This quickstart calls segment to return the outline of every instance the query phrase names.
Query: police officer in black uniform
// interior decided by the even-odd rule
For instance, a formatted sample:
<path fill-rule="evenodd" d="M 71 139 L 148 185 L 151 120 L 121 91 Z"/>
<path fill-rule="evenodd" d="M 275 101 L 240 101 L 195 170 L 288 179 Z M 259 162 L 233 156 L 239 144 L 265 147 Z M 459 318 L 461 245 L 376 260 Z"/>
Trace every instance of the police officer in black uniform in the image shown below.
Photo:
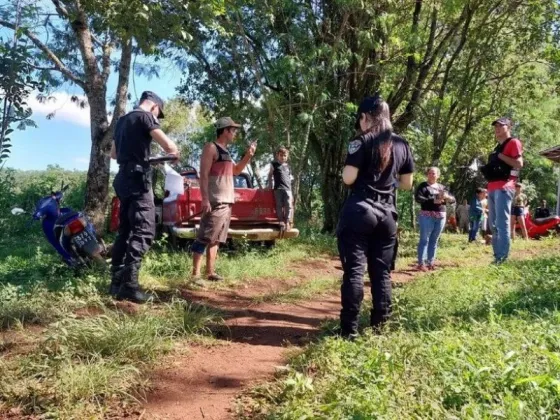
<path fill-rule="evenodd" d="M 351 193 L 343 207 L 337 229 L 338 248 L 344 272 L 341 293 L 340 333 L 344 338 L 353 339 L 357 336 L 360 306 L 363 299 L 363 276 L 367 266 L 370 279 L 373 299 L 373 308 L 371 312 L 371 326 L 377 329 L 388 320 L 391 313 L 391 283 L 390 272 L 394 254 L 397 229 L 396 223 L 395 190 L 398 185 L 402 189 L 411 190 L 414 166 L 413 157 L 407 141 L 392 132 L 389 107 L 378 94 L 364 99 L 358 109 L 356 128 L 360 133 L 350 143 L 343 173 L 343 182 L 351 187 Z"/>
<path fill-rule="evenodd" d="M 168 154 L 178 156 L 178 150 L 176 144 L 166 136 L 160 128 L 159 119 L 163 118 L 164 103 L 155 93 L 148 91 L 142 93 L 139 106 L 119 119 L 116 125 L 111 152 L 111 157 L 119 162 L 119 170 L 113 183 L 116 193 L 120 201 L 119 230 L 112 251 L 112 258 L 110 294 L 120 300 L 127 300 L 137 303 L 144 303 L 148 298 L 140 289 L 138 279 L 142 257 L 150 249 L 155 233 L 155 209 L 153 192 L 151 182 L 151 168 L 148 161 L 152 139 L 156 141 Z"/>

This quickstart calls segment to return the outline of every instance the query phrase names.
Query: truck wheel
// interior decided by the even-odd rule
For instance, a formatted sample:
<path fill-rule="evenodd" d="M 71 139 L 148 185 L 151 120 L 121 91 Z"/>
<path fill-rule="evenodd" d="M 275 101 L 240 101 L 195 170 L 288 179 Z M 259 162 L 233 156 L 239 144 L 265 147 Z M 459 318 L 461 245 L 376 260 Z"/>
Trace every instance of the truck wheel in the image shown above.
<path fill-rule="evenodd" d="M 173 234 L 172 228 L 168 227 L 163 227 L 163 232 L 167 233 L 168 237 L 168 244 L 172 247 L 170 248 L 176 249 L 178 248 L 179 240 L 176 235 Z"/>
<path fill-rule="evenodd" d="M 171 248 L 175 250 L 190 250 L 190 245 L 191 245 L 193 241 L 189 239 L 180 238 L 173 234 L 172 229 L 168 227 L 165 227 L 165 231 L 168 235 L 168 243 Z"/>

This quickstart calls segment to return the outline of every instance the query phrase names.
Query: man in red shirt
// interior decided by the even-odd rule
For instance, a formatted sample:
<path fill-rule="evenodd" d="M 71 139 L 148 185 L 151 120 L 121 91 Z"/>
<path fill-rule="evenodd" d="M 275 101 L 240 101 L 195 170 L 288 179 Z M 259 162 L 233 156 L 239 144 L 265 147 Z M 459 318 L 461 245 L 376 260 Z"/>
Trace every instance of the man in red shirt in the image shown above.
<path fill-rule="evenodd" d="M 510 230 L 511 206 L 515 190 L 515 185 L 519 176 L 519 170 L 523 167 L 522 144 L 520 140 L 511 136 L 511 122 L 509 118 L 502 117 L 492 123 L 498 145 L 490 155 L 488 166 L 489 170 L 484 172 L 488 182 L 488 195 L 489 221 L 492 232 L 492 241 L 495 263 L 500 264 L 508 258 L 510 246 Z"/>

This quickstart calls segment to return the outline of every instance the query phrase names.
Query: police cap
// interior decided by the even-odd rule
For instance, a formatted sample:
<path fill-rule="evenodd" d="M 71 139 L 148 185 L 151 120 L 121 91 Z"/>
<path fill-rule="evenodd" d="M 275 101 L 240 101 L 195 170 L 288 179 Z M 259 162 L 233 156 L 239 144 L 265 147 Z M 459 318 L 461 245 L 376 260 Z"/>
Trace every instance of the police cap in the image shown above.
<path fill-rule="evenodd" d="M 159 109 L 158 119 L 163 119 L 164 117 L 164 103 L 163 101 L 158 95 L 151 91 L 144 91 L 141 96 L 140 101 L 141 102 L 146 101 L 144 100 L 149 100 L 158 105 Z"/>

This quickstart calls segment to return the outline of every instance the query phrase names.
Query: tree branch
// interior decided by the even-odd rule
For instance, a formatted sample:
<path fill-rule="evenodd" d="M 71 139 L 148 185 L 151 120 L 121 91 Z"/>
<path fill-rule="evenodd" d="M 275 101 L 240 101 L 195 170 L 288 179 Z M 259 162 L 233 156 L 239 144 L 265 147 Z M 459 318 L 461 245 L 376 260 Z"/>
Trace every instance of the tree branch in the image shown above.
<path fill-rule="evenodd" d="M 113 42 L 108 41 L 103 45 L 102 52 L 102 75 L 103 83 L 106 83 L 109 77 L 111 68 L 111 55 L 114 46 Z"/>
<path fill-rule="evenodd" d="M 85 90 L 86 94 L 88 93 L 98 84 L 100 75 L 96 57 L 94 53 L 92 35 L 87 22 L 87 17 L 83 9 L 81 7 L 77 9 L 77 17 L 69 23 L 76 36 L 84 65 L 86 79 Z M 80 2 L 75 2 L 78 7 Z"/>
<path fill-rule="evenodd" d="M 115 105 L 111 123 L 109 128 L 109 132 L 113 132 L 115 126 L 117 121 L 125 112 L 128 94 L 128 88 L 132 58 L 132 51 L 133 49 L 132 40 L 123 40 L 121 47 L 121 57 L 119 67 L 119 75 L 116 93 Z"/>
<path fill-rule="evenodd" d="M 57 11 L 59 17 L 66 19 L 69 23 L 72 23 L 72 18 L 69 13 L 65 6 L 61 4 L 60 0 L 51 0 L 54 5 Z M 99 39 L 94 36 L 96 35 L 91 34 L 92 41 L 97 45 L 103 49 L 104 45 Z"/>
<path fill-rule="evenodd" d="M 69 20 L 70 20 L 69 13 L 65 6 L 60 3 L 60 0 L 52 0 L 52 4 L 53 3 L 58 14 L 58 16 L 65 18 Z"/>
<path fill-rule="evenodd" d="M 20 27 L 19 30 L 21 30 L 24 35 L 32 41 L 34 45 L 42 51 L 55 66 L 55 68 L 59 71 L 71 81 L 79 86 L 84 90 L 86 85 L 85 82 L 69 69 L 63 63 L 49 47 L 42 42 L 35 34 L 31 32 L 28 28 Z M 7 21 L 0 19 L 0 26 L 15 30 L 15 25 Z"/>
<path fill-rule="evenodd" d="M 416 45 L 411 45 L 408 53 L 406 73 L 394 95 L 389 95 L 388 101 L 391 109 L 397 109 L 404 99 L 406 94 L 408 91 L 412 82 L 414 74 L 418 67 L 415 57 Z M 419 21 L 422 8 L 423 0 L 416 0 L 415 8 L 413 13 L 411 33 L 416 35 L 418 32 Z"/>

